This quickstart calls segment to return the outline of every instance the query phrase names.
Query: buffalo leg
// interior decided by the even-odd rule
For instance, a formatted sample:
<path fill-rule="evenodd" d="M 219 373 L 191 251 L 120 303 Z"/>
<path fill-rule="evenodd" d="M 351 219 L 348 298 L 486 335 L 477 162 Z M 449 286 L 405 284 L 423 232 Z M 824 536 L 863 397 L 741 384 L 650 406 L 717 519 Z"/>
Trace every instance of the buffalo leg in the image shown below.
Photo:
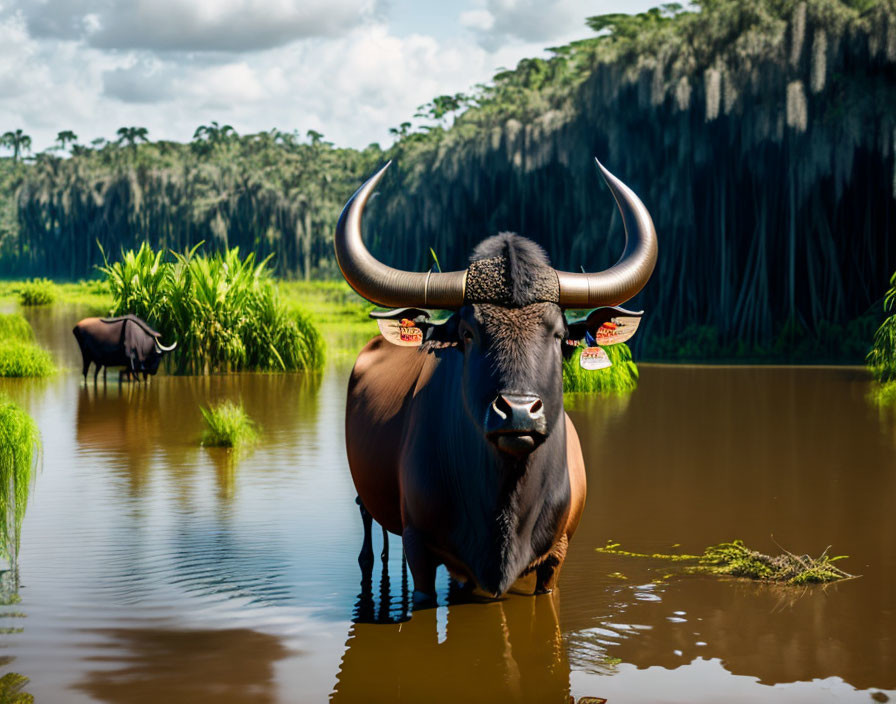
<path fill-rule="evenodd" d="M 535 568 L 536 578 L 535 594 L 544 594 L 552 592 L 556 584 L 559 574 L 560 568 L 565 559 L 568 546 L 568 537 L 564 534 L 540 564 Z"/>
<path fill-rule="evenodd" d="M 97 361 L 95 364 L 94 383 L 96 387 L 97 383 L 99 372 L 102 367 Z"/>
<path fill-rule="evenodd" d="M 372 539 L 371 531 L 372 527 L 372 517 L 363 504 L 358 496 L 355 500 L 359 507 L 363 524 L 364 534 L 361 551 L 358 558 L 359 564 L 363 570 L 372 570 L 374 560 L 373 556 Z"/>
<path fill-rule="evenodd" d="M 437 563 L 430 552 L 426 547 L 420 534 L 411 526 L 405 526 L 402 535 L 402 541 L 406 558 L 414 581 L 414 602 L 421 605 L 433 605 L 436 601 L 436 595 L 435 582 Z"/>
<path fill-rule="evenodd" d="M 381 554 L 381 558 L 384 562 L 388 561 L 389 555 L 389 539 L 387 530 L 383 525 L 382 530 L 383 544 L 383 548 Z"/>

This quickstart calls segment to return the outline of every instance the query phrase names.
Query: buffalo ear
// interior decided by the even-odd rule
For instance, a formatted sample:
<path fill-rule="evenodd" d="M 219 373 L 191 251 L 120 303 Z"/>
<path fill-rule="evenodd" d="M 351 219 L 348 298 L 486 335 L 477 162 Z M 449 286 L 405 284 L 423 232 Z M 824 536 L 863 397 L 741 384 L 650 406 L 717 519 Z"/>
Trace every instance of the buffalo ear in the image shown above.
<path fill-rule="evenodd" d="M 617 306 L 596 308 L 586 315 L 572 320 L 567 319 L 568 341 L 575 343 L 585 339 L 588 346 L 598 345 L 605 346 L 622 343 L 630 339 L 636 332 L 645 311 L 631 311 Z"/>

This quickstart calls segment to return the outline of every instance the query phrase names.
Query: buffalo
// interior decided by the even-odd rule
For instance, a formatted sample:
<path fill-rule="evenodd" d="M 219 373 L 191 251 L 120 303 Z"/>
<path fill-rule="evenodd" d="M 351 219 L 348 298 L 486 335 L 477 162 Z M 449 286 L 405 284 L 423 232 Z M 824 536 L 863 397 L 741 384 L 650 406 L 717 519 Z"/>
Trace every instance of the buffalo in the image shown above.
<path fill-rule="evenodd" d="M 584 462 L 577 433 L 563 406 L 562 360 L 583 338 L 594 339 L 601 325 L 622 309 L 613 308 L 640 292 L 654 269 L 657 253 L 656 233 L 650 215 L 636 194 L 597 163 L 620 209 L 626 233 L 626 247 L 620 260 L 607 270 L 592 274 L 555 271 L 540 245 L 508 232 L 485 239 L 474 249 L 468 268 L 463 271 L 415 273 L 394 269 L 376 260 L 362 243 L 361 218 L 365 206 L 388 163 L 361 186 L 344 207 L 335 232 L 335 251 L 342 274 L 355 291 L 378 306 L 402 308 L 378 315 L 383 334 L 370 341 L 359 354 L 349 380 L 346 413 L 346 451 L 364 522 L 365 538 L 359 562 L 371 564 L 370 529 L 372 519 L 400 537 L 414 581 L 416 602 L 434 599 L 436 566 L 445 564 L 454 578 L 497 599 L 523 576 L 534 572 L 534 593 L 551 592 L 584 507 L 586 487 Z M 566 319 L 565 309 L 597 308 L 581 320 Z M 446 320 L 436 321 L 429 308 L 452 312 Z"/>
<path fill-rule="evenodd" d="M 124 367 L 123 371 L 138 380 L 141 372 L 145 381 L 150 374 L 156 374 L 163 355 L 175 349 L 177 342 L 167 347 L 161 344 L 159 333 L 138 317 L 132 314 L 111 318 L 86 318 L 77 323 L 73 331 L 82 354 L 83 366 L 82 372 L 86 381 L 90 363 L 95 363 L 94 383 L 96 383 L 100 369 L 104 367 L 104 382 L 106 377 L 106 368 L 115 366 Z"/>

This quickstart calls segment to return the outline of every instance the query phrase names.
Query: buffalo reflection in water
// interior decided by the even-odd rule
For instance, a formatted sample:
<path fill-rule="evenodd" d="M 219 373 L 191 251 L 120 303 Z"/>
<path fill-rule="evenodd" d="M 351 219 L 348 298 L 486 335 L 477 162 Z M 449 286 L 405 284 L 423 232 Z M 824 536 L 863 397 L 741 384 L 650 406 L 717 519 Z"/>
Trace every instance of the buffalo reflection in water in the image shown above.
<path fill-rule="evenodd" d="M 352 625 L 330 702 L 443 702 L 473 701 L 518 702 L 566 702 L 569 696 L 569 666 L 558 620 L 558 593 L 535 597 L 515 595 L 496 601 L 470 603 L 468 595 L 451 582 L 446 622 L 440 631 L 440 608 L 417 609 L 410 618 L 411 601 L 406 566 L 403 559 L 400 592 L 393 596 L 386 561 L 378 587 L 379 604 L 374 597 L 372 570 L 364 570 Z"/>

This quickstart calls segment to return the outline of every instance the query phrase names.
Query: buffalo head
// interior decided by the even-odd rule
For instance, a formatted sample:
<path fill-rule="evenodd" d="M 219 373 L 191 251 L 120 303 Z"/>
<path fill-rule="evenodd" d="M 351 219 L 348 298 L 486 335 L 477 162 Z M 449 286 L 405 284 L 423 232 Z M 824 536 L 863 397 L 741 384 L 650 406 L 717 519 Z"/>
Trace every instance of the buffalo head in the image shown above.
<path fill-rule="evenodd" d="M 453 347 L 463 356 L 463 375 L 460 383 L 464 409 L 501 457 L 512 461 L 527 457 L 563 423 L 562 362 L 564 352 L 573 349 L 563 342 L 581 340 L 593 326 L 587 322 L 571 325 L 563 309 L 614 306 L 634 296 L 644 285 L 653 271 L 657 252 L 656 235 L 649 213 L 635 194 L 597 162 L 621 210 L 627 238 L 624 254 L 613 267 L 595 274 L 564 272 L 553 269 L 544 251 L 531 240 L 506 232 L 483 241 L 474 251 L 468 268 L 462 271 L 417 273 L 393 269 L 376 260 L 363 245 L 360 223 L 365 204 L 389 163 L 363 184 L 345 206 L 339 221 L 335 238 L 336 257 L 345 279 L 362 296 L 380 306 L 405 306 L 401 309 L 376 316 L 395 320 L 397 328 L 419 331 L 405 342 L 430 348 Z M 446 321 L 435 323 L 426 308 L 438 308 L 454 311 Z"/>

